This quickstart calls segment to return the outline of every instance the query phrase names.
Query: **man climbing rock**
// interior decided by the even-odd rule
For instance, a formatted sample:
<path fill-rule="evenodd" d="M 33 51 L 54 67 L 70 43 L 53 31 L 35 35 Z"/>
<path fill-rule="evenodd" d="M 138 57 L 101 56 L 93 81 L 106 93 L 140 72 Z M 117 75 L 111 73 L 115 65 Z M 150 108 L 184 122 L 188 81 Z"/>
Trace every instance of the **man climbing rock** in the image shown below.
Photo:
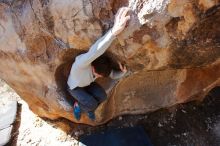
<path fill-rule="evenodd" d="M 116 37 L 119 34 L 123 31 L 126 26 L 127 21 L 131 18 L 127 14 L 130 8 L 125 7 L 121 7 L 118 11 L 115 17 L 114 24 L 112 28 L 103 36 L 94 43 L 91 47 L 88 52 L 80 55 L 76 57 L 75 61 L 72 65 L 70 73 L 68 79 L 67 83 L 69 87 L 68 91 L 73 97 L 77 101 L 75 101 L 73 109 L 73 113 L 76 119 L 80 121 L 81 113 L 82 111 L 88 113 L 88 117 L 92 120 L 95 120 L 95 116 L 94 112 L 98 105 L 106 99 L 107 95 L 104 89 L 94 81 L 98 78 L 103 77 L 109 77 L 113 79 L 118 79 L 122 77 L 127 71 L 126 67 L 119 64 L 121 71 L 117 71 L 113 70 L 110 64 L 110 60 L 108 58 L 101 56 L 108 48 Z"/>

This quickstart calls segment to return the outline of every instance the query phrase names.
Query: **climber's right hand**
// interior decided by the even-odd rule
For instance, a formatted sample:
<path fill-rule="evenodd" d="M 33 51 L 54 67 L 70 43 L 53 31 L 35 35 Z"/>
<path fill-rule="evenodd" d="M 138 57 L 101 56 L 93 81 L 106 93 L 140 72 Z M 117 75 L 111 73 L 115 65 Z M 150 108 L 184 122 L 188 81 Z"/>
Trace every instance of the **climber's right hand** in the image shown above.
<path fill-rule="evenodd" d="M 131 8 L 125 7 L 123 7 L 119 9 L 115 17 L 114 24 L 114 25 L 111 31 L 112 31 L 112 34 L 116 36 L 123 31 L 125 27 L 127 22 L 130 18 L 130 15 L 127 15 L 130 9 Z"/>
<path fill-rule="evenodd" d="M 122 63 L 118 61 L 118 66 L 119 64 L 120 70 L 124 73 L 128 72 L 127 71 L 127 67 L 124 65 L 122 65 Z"/>

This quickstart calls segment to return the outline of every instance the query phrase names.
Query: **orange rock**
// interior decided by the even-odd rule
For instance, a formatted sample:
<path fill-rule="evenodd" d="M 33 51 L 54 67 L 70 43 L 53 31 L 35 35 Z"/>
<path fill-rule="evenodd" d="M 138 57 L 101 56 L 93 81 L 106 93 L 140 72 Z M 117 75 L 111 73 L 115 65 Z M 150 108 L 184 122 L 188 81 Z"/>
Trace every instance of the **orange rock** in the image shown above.
<path fill-rule="evenodd" d="M 6 1 L 0 2 L 0 77 L 18 93 L 28 104 L 31 110 L 40 116 L 55 119 L 63 117 L 72 121 L 92 125 L 98 125 L 106 122 L 117 116 L 124 114 L 140 114 L 196 99 L 202 99 L 211 89 L 220 84 L 220 65 L 219 61 L 220 55 L 219 41 L 220 27 L 220 12 L 216 1 L 183 1 L 173 0 L 169 2 L 165 0 L 147 1 L 136 0 L 127 2 L 131 9 L 131 20 L 124 32 L 115 40 L 107 51 L 107 55 L 111 57 L 113 61 L 119 60 L 127 65 L 130 71 L 130 75 L 122 79 L 109 94 L 108 100 L 101 104 L 96 111 L 97 122 L 91 122 L 84 113 L 80 121 L 76 121 L 72 114 L 72 99 L 66 90 L 67 86 L 66 81 L 69 73 L 70 67 L 77 55 L 89 49 L 89 47 L 113 25 L 114 15 L 119 6 L 124 5 L 124 0 L 115 2 L 111 1 L 88 1 L 74 0 L 28 1 L 22 0 L 11 3 Z M 100 83 L 105 86 L 112 82 L 109 80 L 104 80 Z M 195 3 L 200 3 L 197 8 Z"/>

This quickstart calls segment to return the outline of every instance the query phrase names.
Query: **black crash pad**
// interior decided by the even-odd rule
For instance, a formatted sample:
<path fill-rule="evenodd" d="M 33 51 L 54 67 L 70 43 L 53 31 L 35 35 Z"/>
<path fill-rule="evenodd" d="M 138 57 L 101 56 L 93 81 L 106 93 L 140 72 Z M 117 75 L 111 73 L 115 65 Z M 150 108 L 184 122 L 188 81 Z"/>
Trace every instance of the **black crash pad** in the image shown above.
<path fill-rule="evenodd" d="M 93 135 L 82 136 L 80 139 L 80 146 L 152 146 L 152 145 L 147 135 L 142 127 L 130 127 L 126 128 L 121 128 L 117 129 L 113 128 L 114 129 L 104 131 L 99 133 L 91 134 Z"/>

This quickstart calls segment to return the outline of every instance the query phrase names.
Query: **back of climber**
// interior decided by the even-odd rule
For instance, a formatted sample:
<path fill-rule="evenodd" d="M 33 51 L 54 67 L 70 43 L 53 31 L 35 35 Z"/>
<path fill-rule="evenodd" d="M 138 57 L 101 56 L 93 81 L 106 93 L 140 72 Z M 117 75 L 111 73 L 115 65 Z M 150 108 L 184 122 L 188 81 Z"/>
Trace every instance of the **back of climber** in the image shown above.
<path fill-rule="evenodd" d="M 107 97 L 105 90 L 99 85 L 94 80 L 101 77 L 110 77 L 114 79 L 121 78 L 127 72 L 126 68 L 119 63 L 121 71 L 112 70 L 109 59 L 105 57 L 101 56 L 108 48 L 119 33 L 121 33 L 124 29 L 128 20 L 130 19 L 130 16 L 126 16 L 129 10 L 130 9 L 126 7 L 121 7 L 116 14 L 113 28 L 109 30 L 106 34 L 96 41 L 90 48 L 88 52 L 80 55 L 75 58 L 75 62 L 72 65 L 70 73 L 68 79 L 67 83 L 69 87 L 68 92 L 73 96 L 76 101 L 73 108 L 74 108 L 73 112 L 76 119 L 80 121 L 81 112 L 87 112 L 90 119 L 95 121 L 95 116 L 94 112 L 98 105 L 106 99 Z"/>

